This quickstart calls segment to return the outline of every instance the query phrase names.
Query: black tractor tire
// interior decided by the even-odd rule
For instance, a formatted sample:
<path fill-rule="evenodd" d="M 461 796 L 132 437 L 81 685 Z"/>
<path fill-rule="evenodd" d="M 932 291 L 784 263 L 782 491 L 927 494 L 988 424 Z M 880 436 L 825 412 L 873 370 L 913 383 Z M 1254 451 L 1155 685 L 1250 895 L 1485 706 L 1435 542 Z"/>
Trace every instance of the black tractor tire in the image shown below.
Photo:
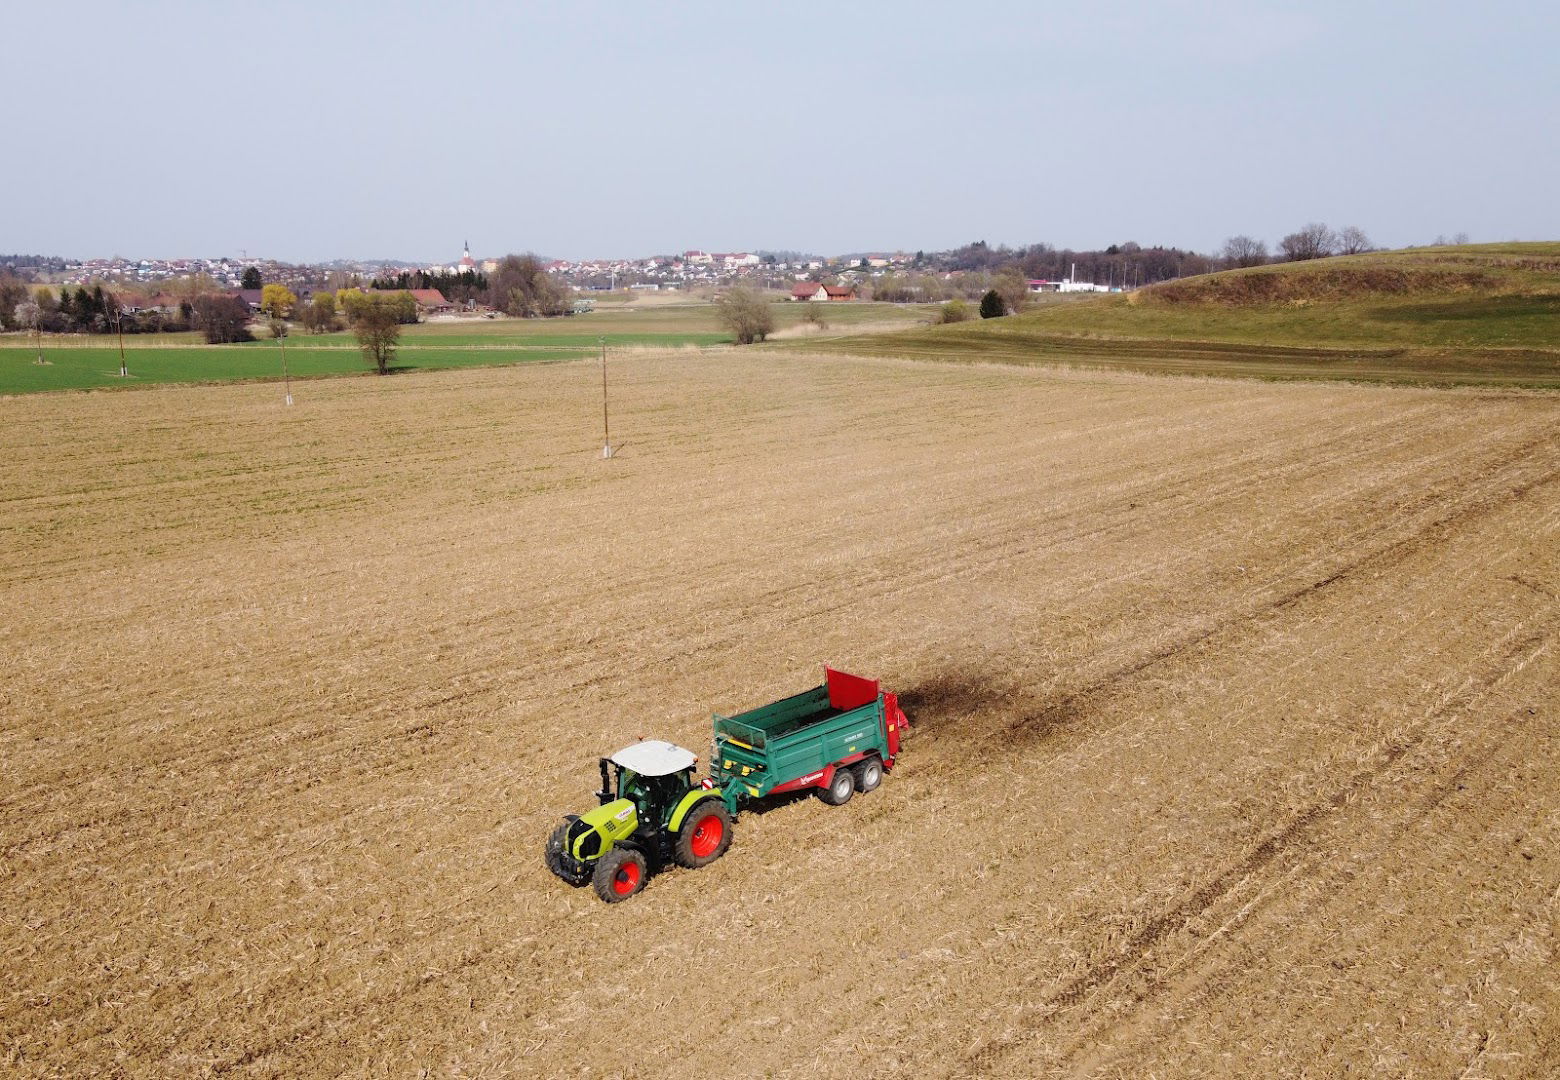
<path fill-rule="evenodd" d="M 818 798 L 830 806 L 841 806 L 848 802 L 855 790 L 856 784 L 852 770 L 845 768 L 838 768 L 834 773 L 828 786 L 818 789 Z"/>
<path fill-rule="evenodd" d="M 708 865 L 726 852 L 732 841 L 732 819 L 724 803 L 718 798 L 711 797 L 701 801 L 689 810 L 683 821 L 675 843 L 674 858 L 678 865 L 691 870 Z"/>
<path fill-rule="evenodd" d="M 884 772 L 882 763 L 877 757 L 868 757 L 854 766 L 853 771 L 856 789 L 863 794 L 873 791 L 882 783 Z"/>
<path fill-rule="evenodd" d="M 592 885 L 596 893 L 606 903 L 616 903 L 628 899 L 642 890 L 648 877 L 648 869 L 645 857 L 638 850 L 622 847 L 614 847 L 597 861 L 592 878 Z"/>
<path fill-rule="evenodd" d="M 592 873 L 588 870 L 581 874 L 570 872 L 564 858 L 564 848 L 567 833 L 572 823 L 566 820 L 556 828 L 549 837 L 546 847 L 545 860 L 548 869 L 571 886 L 580 887 L 590 882 Z"/>

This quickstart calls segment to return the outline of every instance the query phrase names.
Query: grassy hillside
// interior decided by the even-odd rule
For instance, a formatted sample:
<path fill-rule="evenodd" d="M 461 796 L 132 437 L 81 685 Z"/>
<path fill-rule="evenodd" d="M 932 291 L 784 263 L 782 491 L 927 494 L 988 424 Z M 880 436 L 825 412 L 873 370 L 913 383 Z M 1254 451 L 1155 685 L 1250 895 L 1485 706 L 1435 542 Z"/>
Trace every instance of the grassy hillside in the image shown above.
<path fill-rule="evenodd" d="M 1172 282 L 1124 295 L 1052 296 L 1021 316 L 835 342 L 835 346 L 851 351 L 972 361 L 1093 364 L 1148 370 L 1290 378 L 1318 377 L 1439 384 L 1491 384 L 1560 387 L 1560 242 L 1415 249 L 1231 271 Z"/>

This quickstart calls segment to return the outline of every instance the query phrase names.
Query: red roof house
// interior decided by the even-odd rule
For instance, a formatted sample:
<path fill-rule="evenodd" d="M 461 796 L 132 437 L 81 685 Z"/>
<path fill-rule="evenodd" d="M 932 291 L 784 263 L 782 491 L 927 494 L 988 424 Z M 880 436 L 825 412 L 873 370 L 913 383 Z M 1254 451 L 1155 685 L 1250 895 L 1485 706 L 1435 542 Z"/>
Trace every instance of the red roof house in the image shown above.
<path fill-rule="evenodd" d="M 438 289 L 411 289 L 410 292 L 420 309 L 430 312 L 454 311 L 454 305 L 447 300 Z"/>

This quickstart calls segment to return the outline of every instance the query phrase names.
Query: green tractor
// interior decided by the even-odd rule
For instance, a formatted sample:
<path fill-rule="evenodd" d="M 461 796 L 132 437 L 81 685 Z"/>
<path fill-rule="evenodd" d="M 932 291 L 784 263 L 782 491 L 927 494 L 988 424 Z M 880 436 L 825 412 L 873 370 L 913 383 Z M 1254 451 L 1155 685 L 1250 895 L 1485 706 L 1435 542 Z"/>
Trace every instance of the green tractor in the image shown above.
<path fill-rule="evenodd" d="M 686 868 L 704 867 L 725 853 L 732 840 L 732 817 L 713 781 L 696 779 L 697 758 L 690 751 L 667 742 L 654 740 L 635 743 L 600 761 L 602 788 L 597 794 L 600 806 L 584 815 L 568 815 L 547 840 L 545 864 L 558 877 L 577 888 L 590 884 L 601 899 L 614 904 L 640 892 L 649 876 L 671 861 Z"/>

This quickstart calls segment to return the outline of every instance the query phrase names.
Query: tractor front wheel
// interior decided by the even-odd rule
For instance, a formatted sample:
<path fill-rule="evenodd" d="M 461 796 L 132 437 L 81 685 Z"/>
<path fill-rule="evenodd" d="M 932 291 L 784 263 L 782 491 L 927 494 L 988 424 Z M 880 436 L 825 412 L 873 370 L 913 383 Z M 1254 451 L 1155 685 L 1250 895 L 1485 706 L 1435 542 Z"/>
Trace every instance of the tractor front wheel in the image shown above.
<path fill-rule="evenodd" d="M 592 885 L 598 896 L 607 903 L 615 903 L 629 898 L 643 889 L 647 876 L 647 866 L 644 855 L 630 848 L 615 847 L 598 860 L 592 878 Z"/>
<path fill-rule="evenodd" d="M 732 840 L 732 820 L 724 804 L 719 798 L 707 798 L 692 808 L 685 818 L 677 837 L 674 856 L 677 863 L 685 868 L 696 869 L 707 865 L 725 853 Z"/>
<path fill-rule="evenodd" d="M 855 790 L 855 781 L 852 771 L 847 768 L 837 768 L 828 785 L 818 790 L 818 797 L 828 805 L 839 806 L 848 802 Z"/>

